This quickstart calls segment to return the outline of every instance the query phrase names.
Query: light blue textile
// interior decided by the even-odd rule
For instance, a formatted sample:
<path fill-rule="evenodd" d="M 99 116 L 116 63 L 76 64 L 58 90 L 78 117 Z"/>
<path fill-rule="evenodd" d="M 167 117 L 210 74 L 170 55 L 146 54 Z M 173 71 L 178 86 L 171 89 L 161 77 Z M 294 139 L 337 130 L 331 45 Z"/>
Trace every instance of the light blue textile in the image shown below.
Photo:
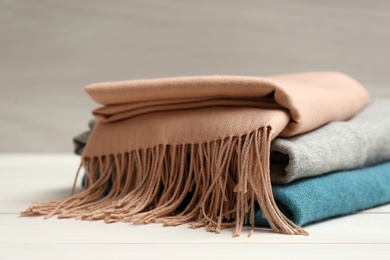
<path fill-rule="evenodd" d="M 284 185 L 273 185 L 273 192 L 275 199 L 279 207 L 285 215 L 295 223 L 301 226 L 327 219 L 333 217 L 349 214 L 383 204 L 390 203 L 390 162 L 386 162 L 375 166 L 354 170 L 338 172 L 300 180 Z M 268 226 L 268 222 L 261 217 L 261 210 L 257 209 L 255 215 L 255 226 Z"/>

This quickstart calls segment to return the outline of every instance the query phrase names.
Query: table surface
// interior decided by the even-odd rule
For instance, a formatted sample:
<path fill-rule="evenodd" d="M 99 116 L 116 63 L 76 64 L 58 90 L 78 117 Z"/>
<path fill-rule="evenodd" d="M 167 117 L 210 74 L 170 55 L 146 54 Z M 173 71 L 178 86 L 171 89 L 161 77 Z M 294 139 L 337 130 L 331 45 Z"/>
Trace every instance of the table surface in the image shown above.
<path fill-rule="evenodd" d="M 285 259 L 289 257 L 304 259 L 365 259 L 390 259 L 390 204 L 340 218 L 333 219 L 305 227 L 310 236 L 293 236 L 277 234 L 265 229 L 258 229 L 249 239 L 247 228 L 239 238 L 232 238 L 232 229 L 223 230 L 220 234 L 207 233 L 204 229 L 191 229 L 184 225 L 177 227 L 163 227 L 159 224 L 143 225 L 132 225 L 124 223 L 106 224 L 101 221 L 88 222 L 71 219 L 60 220 L 54 217 L 45 221 L 42 217 L 20 218 L 19 212 L 28 207 L 29 203 L 64 198 L 69 195 L 79 161 L 78 157 L 71 154 L 1 154 L 0 159 L 0 182 L 3 186 L 0 190 L 0 259 L 72 259 L 70 257 L 92 259 L 105 259 L 109 258 L 122 259 L 134 257 L 141 259 L 187 259 L 212 258 L 235 259 L 243 257 L 272 257 L 266 259 Z"/>

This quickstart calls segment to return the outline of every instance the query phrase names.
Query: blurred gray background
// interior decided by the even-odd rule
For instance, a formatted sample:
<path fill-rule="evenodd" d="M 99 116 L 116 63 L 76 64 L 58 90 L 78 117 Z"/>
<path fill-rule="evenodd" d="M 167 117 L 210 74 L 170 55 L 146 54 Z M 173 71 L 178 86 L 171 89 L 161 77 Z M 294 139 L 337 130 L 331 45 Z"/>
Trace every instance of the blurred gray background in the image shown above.
<path fill-rule="evenodd" d="M 287 0 L 257 1 L 207 0 L 189 1 L 181 0 L 151 1 L 142 0 L 136 1 L 113 0 L 109 1 L 30 0 L 0 0 L 0 152 L 72 152 L 72 136 L 85 130 L 93 108 L 97 107 L 88 97 L 83 89 L 85 85 L 95 82 L 157 77 L 208 74 L 263 75 L 316 70 L 335 70 L 345 72 L 358 80 L 368 88 L 372 96 L 390 97 L 390 0 L 347 0 L 333 1 Z"/>

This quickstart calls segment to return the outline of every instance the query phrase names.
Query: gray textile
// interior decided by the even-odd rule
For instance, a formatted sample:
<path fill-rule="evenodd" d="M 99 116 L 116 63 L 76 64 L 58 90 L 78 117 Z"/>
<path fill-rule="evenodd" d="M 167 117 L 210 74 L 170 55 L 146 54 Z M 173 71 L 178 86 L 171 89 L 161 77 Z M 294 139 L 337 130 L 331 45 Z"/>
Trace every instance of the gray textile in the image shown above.
<path fill-rule="evenodd" d="M 369 105 L 361 112 L 349 121 L 341 122 L 333 122 L 311 132 L 290 138 L 278 138 L 273 141 L 271 145 L 271 174 L 272 182 L 281 184 L 291 182 L 297 179 L 314 176 L 335 171 L 355 169 L 372 165 L 390 160 L 390 99 L 372 99 Z"/>
<path fill-rule="evenodd" d="M 87 142 L 93 128 L 96 122 L 93 118 L 92 120 L 89 121 L 89 128 L 90 130 L 84 132 L 78 135 L 73 138 L 74 149 L 74 153 L 78 155 L 81 155 Z"/>

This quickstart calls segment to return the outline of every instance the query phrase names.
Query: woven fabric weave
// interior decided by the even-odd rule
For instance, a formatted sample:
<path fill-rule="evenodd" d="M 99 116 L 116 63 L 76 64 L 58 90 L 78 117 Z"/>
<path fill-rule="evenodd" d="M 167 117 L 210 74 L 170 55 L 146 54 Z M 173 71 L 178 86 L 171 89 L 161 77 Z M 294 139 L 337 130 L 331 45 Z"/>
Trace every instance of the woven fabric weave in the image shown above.
<path fill-rule="evenodd" d="M 276 201 L 281 210 L 295 223 L 299 225 L 305 225 L 317 222 L 333 217 L 351 214 L 355 212 L 388 203 L 390 203 L 390 162 L 386 162 L 378 165 L 347 171 L 336 172 L 315 177 L 298 180 L 289 184 L 273 186 L 273 193 Z M 255 216 L 255 222 L 257 226 L 267 226 L 267 220 L 262 217 L 261 209 L 257 209 Z"/>
<path fill-rule="evenodd" d="M 330 172 L 354 169 L 369 166 L 390 160 L 390 99 L 373 98 L 368 106 L 350 120 L 338 122 L 332 122 L 320 128 L 302 135 L 295 136 L 290 138 L 276 138 L 271 145 L 271 178 L 274 183 L 288 183 L 297 179 L 319 175 Z"/>
<path fill-rule="evenodd" d="M 386 133 L 390 133 L 390 120 L 386 120 L 390 115 L 390 99 L 376 98 L 372 98 L 369 104 L 359 113 L 351 119 L 346 121 L 333 122 L 308 133 L 288 138 L 275 138 L 271 143 L 271 158 L 270 156 L 271 179 L 273 183 L 288 183 L 298 179 L 315 176 L 334 171 L 346 170 L 369 166 L 390 160 L 390 136 Z M 95 120 L 91 120 L 89 124 L 90 130 L 84 132 L 74 137 L 74 153 L 81 155 L 93 128 Z"/>
<path fill-rule="evenodd" d="M 256 200 L 274 231 L 289 234 L 307 234 L 304 230 L 283 215 L 277 207 L 272 194 L 269 163 L 271 141 L 277 136 L 288 137 L 308 132 L 330 122 L 349 119 L 365 107 L 369 99 L 367 92 L 357 81 L 343 74 L 334 72 L 315 72 L 265 77 L 223 76 L 208 76 L 126 81 L 94 84 L 85 88 L 93 100 L 104 106 L 93 111 L 98 120 L 82 154 L 82 163 L 87 173 L 87 183 L 85 191 L 64 200 L 31 205 L 22 215 L 44 214 L 48 217 L 55 215 L 63 218 L 70 217 L 93 220 L 103 219 L 109 223 L 119 221 L 138 223 L 160 222 L 166 225 L 177 225 L 191 222 L 194 227 L 204 226 L 209 231 L 218 232 L 223 228 L 235 226 L 235 235 L 239 235 L 249 212 L 253 212 Z M 189 195 L 190 201 L 183 210 L 177 211 Z M 112 186 L 109 195 L 101 198 L 110 182 Z M 250 215 L 249 222 L 254 227 L 254 216 Z"/>

